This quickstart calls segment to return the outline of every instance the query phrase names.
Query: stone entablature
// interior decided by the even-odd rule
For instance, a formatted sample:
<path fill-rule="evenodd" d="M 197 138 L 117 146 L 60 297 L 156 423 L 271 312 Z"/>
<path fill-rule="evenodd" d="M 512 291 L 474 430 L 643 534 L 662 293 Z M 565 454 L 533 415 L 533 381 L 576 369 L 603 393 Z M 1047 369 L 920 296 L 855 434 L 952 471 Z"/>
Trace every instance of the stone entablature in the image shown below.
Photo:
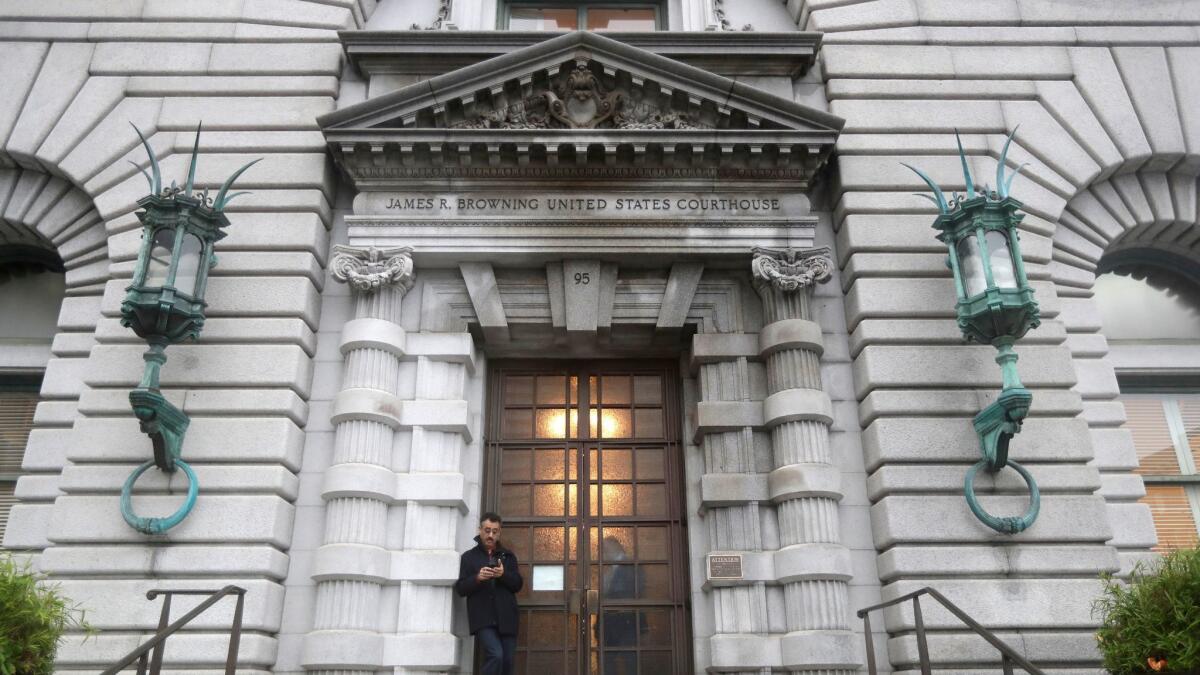
<path fill-rule="evenodd" d="M 646 179 L 778 181 L 803 190 L 829 156 L 843 121 L 826 113 L 594 33 L 576 31 L 433 78 L 318 118 L 335 159 L 360 189 L 411 179 L 466 178 L 484 180 L 526 179 Z"/>

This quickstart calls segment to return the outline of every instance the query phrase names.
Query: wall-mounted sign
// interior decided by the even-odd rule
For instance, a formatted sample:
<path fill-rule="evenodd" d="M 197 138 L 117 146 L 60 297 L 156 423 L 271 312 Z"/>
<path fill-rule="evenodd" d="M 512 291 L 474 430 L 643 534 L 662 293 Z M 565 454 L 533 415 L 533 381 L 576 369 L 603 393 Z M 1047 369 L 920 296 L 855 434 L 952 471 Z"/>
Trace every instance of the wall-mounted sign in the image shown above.
<path fill-rule="evenodd" d="M 710 580 L 721 579 L 726 579 L 739 580 L 743 578 L 742 565 L 742 556 L 739 554 L 725 554 L 721 555 L 712 555 L 708 556 L 708 577 Z"/>
<path fill-rule="evenodd" d="M 534 565 L 532 569 L 532 591 L 562 591 L 564 588 L 564 573 L 563 566 L 559 565 Z"/>
<path fill-rule="evenodd" d="M 730 191 L 726 193 L 670 192 L 549 192 L 531 190 L 522 193 L 485 191 L 452 193 L 415 192 L 363 192 L 355 198 L 355 214 L 361 216 L 388 216 L 403 218 L 467 220 L 485 218 L 513 218 L 555 220 L 579 218 L 634 219 L 710 218 L 715 217 L 736 219 L 775 218 L 807 214 L 809 210 L 806 198 L 799 194 Z"/>

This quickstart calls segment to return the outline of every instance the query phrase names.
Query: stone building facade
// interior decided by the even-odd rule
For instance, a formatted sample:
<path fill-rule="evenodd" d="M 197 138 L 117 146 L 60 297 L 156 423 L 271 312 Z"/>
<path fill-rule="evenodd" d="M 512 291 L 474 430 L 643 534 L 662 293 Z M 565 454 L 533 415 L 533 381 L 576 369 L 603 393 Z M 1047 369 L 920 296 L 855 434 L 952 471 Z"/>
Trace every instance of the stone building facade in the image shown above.
<path fill-rule="evenodd" d="M 1151 554 L 1169 521 L 1200 512 L 1196 475 L 1200 331 L 1108 341 L 1093 287 L 1104 273 L 1134 274 L 1188 297 L 1200 283 L 1197 183 L 1200 154 L 1200 1 L 674 0 L 621 3 L 475 0 L 0 1 L 0 264 L 0 381 L 37 403 L 20 467 L 0 464 L 14 498 L 3 539 L 86 608 L 100 635 L 63 646 L 61 671 L 98 671 L 152 635 L 160 611 L 148 589 L 247 588 L 239 673 L 471 673 L 474 647 L 451 585 L 482 510 L 500 509 L 527 578 L 521 672 L 853 673 L 867 662 L 856 610 L 931 585 L 1050 673 L 1098 673 L 1091 605 L 1102 573 L 1124 573 Z M 201 486 L 195 511 L 164 535 L 144 536 L 124 523 L 118 503 L 123 481 L 152 451 L 128 405 L 146 346 L 120 323 L 120 306 L 139 254 L 146 154 L 129 123 L 144 133 L 167 181 L 184 179 L 197 125 L 203 123 L 196 185 L 212 188 L 252 158 L 207 287 L 208 318 L 199 341 L 168 348 L 161 392 L 192 418 L 183 450 Z M 955 131 L 973 176 L 992 176 L 1008 134 L 1015 195 L 1025 204 L 1020 242 L 1043 322 L 1018 343 L 1020 373 L 1035 402 L 1012 451 L 1042 486 L 1041 515 L 1015 536 L 988 530 L 966 508 L 961 481 L 980 450 L 970 419 L 1000 391 L 992 348 L 967 345 L 954 321 L 954 287 L 921 180 L 901 164 L 915 164 L 948 189 L 964 190 Z M 942 673 L 999 672 L 997 653 L 944 610 L 925 606 L 931 660 Z M 220 672 L 231 609 L 219 605 L 168 643 L 172 672 Z M 1128 408 L 1169 411 L 1176 464 L 1143 482 Z M 912 608 L 901 606 L 872 623 L 880 672 L 912 672 L 918 662 Z M 132 500 L 140 514 L 167 514 L 180 503 L 186 477 L 148 472 Z M 996 513 L 1019 513 L 1028 498 L 1019 476 L 979 477 L 983 504 Z M 609 23 L 616 31 L 535 32 L 553 20 Z"/>

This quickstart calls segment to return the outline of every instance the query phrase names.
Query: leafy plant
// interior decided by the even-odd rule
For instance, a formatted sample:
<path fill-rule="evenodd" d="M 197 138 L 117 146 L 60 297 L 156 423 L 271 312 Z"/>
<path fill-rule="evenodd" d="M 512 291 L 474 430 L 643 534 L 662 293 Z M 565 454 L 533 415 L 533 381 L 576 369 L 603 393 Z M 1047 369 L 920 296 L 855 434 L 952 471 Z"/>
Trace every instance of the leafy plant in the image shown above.
<path fill-rule="evenodd" d="M 1106 669 L 1117 675 L 1152 673 L 1200 673 L 1200 547 L 1173 551 L 1151 565 L 1137 564 L 1127 584 L 1105 575 L 1103 593 L 1094 603 L 1093 612 L 1101 616 L 1102 624 L 1096 636 Z"/>
<path fill-rule="evenodd" d="M 10 555 L 0 554 L 0 675 L 48 675 L 53 672 L 53 665 L 58 648 L 66 630 L 81 630 L 90 635 L 94 631 L 84 620 L 84 611 L 61 593 L 57 585 L 48 584 L 31 570 L 28 563 L 20 564 Z"/>

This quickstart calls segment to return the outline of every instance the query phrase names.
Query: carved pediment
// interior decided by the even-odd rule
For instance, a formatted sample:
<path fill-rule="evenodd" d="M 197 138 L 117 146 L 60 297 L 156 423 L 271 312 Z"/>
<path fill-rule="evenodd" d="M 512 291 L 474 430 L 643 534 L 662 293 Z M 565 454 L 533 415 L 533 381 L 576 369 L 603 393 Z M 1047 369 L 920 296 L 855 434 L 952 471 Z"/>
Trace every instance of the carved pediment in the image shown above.
<path fill-rule="evenodd" d="M 479 103 L 471 114 L 451 124 L 450 128 L 461 129 L 711 129 L 716 127 L 693 117 L 686 104 L 677 112 L 672 99 L 658 91 L 648 91 L 645 87 L 617 81 L 606 84 L 604 75 L 593 72 L 587 61 L 579 60 L 570 68 L 563 68 L 556 78 L 537 79 L 522 88 L 516 100 L 505 98 L 493 99 L 490 105 Z"/>
<path fill-rule="evenodd" d="M 319 120 L 336 159 L 356 183 L 381 183 L 405 177 L 449 177 L 460 174 L 486 178 L 479 170 L 511 167 L 505 175 L 519 178 L 546 166 L 587 174 L 590 167 L 602 167 L 614 177 L 625 169 L 654 167 L 687 173 L 737 171 L 746 177 L 780 178 L 804 185 L 829 155 L 843 122 L 840 118 L 714 74 L 593 33 L 575 31 L 422 82 L 322 116 Z"/>

